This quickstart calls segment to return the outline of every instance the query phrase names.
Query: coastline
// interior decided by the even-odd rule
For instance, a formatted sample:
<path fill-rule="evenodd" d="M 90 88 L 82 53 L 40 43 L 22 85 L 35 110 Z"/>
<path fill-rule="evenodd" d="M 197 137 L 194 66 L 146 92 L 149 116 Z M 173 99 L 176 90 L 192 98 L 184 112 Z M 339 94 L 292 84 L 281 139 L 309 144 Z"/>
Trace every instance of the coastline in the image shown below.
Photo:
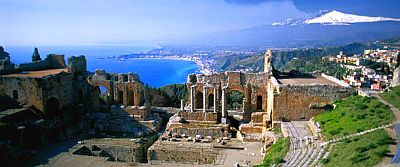
<path fill-rule="evenodd" d="M 144 60 L 148 59 L 149 60 L 153 59 L 166 60 L 174 60 L 185 61 L 189 61 L 194 63 L 198 66 L 198 70 L 195 71 L 198 72 L 198 73 L 207 75 L 212 74 L 214 70 L 212 68 L 208 67 L 200 60 L 194 60 L 189 58 L 173 57 L 139 57 L 135 58 L 117 58 L 117 60 L 123 61 L 133 59 L 137 59 Z M 104 59 L 108 59 L 110 58 L 106 58 Z"/>

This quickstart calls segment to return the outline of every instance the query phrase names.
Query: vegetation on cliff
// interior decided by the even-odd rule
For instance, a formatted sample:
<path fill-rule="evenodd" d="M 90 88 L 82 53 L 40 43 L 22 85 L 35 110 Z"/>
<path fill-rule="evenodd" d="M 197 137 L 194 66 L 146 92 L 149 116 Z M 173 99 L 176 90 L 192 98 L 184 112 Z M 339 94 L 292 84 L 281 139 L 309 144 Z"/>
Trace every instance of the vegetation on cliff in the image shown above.
<path fill-rule="evenodd" d="M 32 62 L 36 62 L 41 60 L 41 58 L 38 50 L 35 46 L 34 51 L 34 52 L 32 56 Z"/>
<path fill-rule="evenodd" d="M 339 64 L 335 62 L 331 62 L 327 60 L 323 60 L 320 58 L 314 57 L 310 57 L 312 58 L 305 58 L 297 59 L 293 60 L 281 67 L 281 70 L 287 72 L 294 70 L 304 73 L 314 72 L 315 71 L 324 73 L 331 76 L 335 76 L 337 78 L 341 78 L 350 72 L 346 70 L 346 69 Z"/>
<path fill-rule="evenodd" d="M 276 51 L 274 53 L 272 59 L 275 69 L 282 70 L 283 67 L 290 62 L 298 59 L 307 58 L 320 58 L 324 56 L 335 55 L 339 54 L 340 51 L 344 51 L 346 55 L 360 54 L 364 53 L 364 50 L 373 49 L 383 48 L 392 49 L 400 49 L 400 36 L 397 37 L 381 41 L 370 42 L 354 43 L 342 46 L 335 46 L 318 48 L 304 49 L 299 49 Z M 217 62 L 214 66 L 215 69 L 224 71 L 229 70 L 251 69 L 255 72 L 262 71 L 263 69 L 264 57 L 264 52 L 260 52 L 257 56 L 242 54 L 233 55 L 225 56 L 215 55 L 211 57 Z M 306 59 L 302 61 L 306 61 Z"/>
<path fill-rule="evenodd" d="M 336 101 L 336 108 L 331 111 L 316 116 L 316 121 L 318 121 L 322 127 L 322 132 L 326 140 L 332 139 L 378 127 L 392 122 L 394 118 L 393 114 L 387 106 L 381 103 L 375 97 L 368 97 L 352 96 L 347 99 Z M 382 157 L 386 156 L 390 144 L 393 144 L 393 140 L 384 130 L 378 130 L 355 138 L 347 139 L 335 145 L 332 150 L 327 159 L 322 160 L 325 166 L 372 166 L 378 164 Z"/>
<path fill-rule="evenodd" d="M 185 84 L 176 84 L 168 85 L 158 88 L 154 87 L 150 87 L 147 83 L 145 87 L 146 91 L 146 95 L 149 102 L 152 106 L 169 107 L 180 107 L 181 102 L 180 104 L 181 99 L 183 99 L 185 104 L 187 100 L 188 91 Z"/>

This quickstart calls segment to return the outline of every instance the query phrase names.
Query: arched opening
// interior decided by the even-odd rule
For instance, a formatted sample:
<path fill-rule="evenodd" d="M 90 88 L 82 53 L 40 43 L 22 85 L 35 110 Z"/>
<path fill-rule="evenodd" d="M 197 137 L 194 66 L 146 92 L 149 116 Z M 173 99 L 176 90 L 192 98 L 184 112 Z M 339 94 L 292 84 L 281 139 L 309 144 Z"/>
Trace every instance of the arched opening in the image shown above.
<path fill-rule="evenodd" d="M 203 93 L 201 92 L 200 92 L 196 93 L 196 95 L 195 100 L 196 98 L 195 102 L 197 102 L 195 104 L 197 109 L 202 109 L 203 107 Z"/>
<path fill-rule="evenodd" d="M 123 91 L 118 91 L 118 103 L 122 104 L 123 102 Z"/>
<path fill-rule="evenodd" d="M 97 90 L 99 94 L 99 103 L 102 104 L 106 104 L 108 103 L 108 99 L 110 95 L 109 94 L 106 87 L 104 86 L 98 86 Z"/>
<path fill-rule="evenodd" d="M 244 94 L 238 91 L 234 90 L 232 91 L 230 91 L 227 96 L 227 109 L 230 110 L 241 110 L 243 107 L 243 102 Z"/>
<path fill-rule="evenodd" d="M 128 105 L 133 106 L 134 104 L 135 97 L 134 96 L 134 91 L 133 90 L 129 90 L 128 93 Z"/>
<path fill-rule="evenodd" d="M 256 108 L 258 111 L 262 110 L 262 96 L 259 95 L 258 97 L 257 95 Z"/>
<path fill-rule="evenodd" d="M 13 99 L 14 100 L 18 100 L 18 91 L 17 90 L 13 90 L 13 97 L 12 95 Z"/>
<path fill-rule="evenodd" d="M 46 111 L 45 109 L 46 114 L 50 117 L 53 117 L 59 114 L 59 100 L 57 98 L 53 97 L 52 97 L 48 99 L 46 105 Z"/>
<path fill-rule="evenodd" d="M 214 94 L 209 94 L 208 97 L 208 108 L 210 109 L 214 107 Z"/>

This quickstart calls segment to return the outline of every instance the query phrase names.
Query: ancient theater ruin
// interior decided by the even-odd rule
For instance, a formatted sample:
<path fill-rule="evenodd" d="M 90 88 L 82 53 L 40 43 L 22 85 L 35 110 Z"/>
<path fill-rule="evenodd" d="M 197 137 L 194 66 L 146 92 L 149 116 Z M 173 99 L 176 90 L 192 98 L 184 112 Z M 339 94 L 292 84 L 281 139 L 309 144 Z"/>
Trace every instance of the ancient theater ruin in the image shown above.
<path fill-rule="evenodd" d="M 334 100 L 349 96 L 352 91 L 349 86 L 334 78 L 323 74 L 301 75 L 294 73 L 284 73 L 274 70 L 271 61 L 272 53 L 269 49 L 264 55 L 264 71 L 257 73 L 246 73 L 235 71 L 229 71 L 209 75 L 199 74 L 192 74 L 187 77 L 186 87 L 190 90 L 186 104 L 182 104 L 180 111 L 171 117 L 165 132 L 161 137 L 148 151 L 148 162 L 194 162 L 204 164 L 212 163 L 217 164 L 223 160 L 224 155 L 235 157 L 236 152 L 231 152 L 228 148 L 246 148 L 243 142 L 264 142 L 263 150 L 276 139 L 271 131 L 274 126 L 280 125 L 281 121 L 302 120 L 308 120 L 314 116 L 319 114 L 332 104 Z M 252 159 L 243 155 L 239 159 Z M 196 142 L 193 144 L 187 142 Z"/>

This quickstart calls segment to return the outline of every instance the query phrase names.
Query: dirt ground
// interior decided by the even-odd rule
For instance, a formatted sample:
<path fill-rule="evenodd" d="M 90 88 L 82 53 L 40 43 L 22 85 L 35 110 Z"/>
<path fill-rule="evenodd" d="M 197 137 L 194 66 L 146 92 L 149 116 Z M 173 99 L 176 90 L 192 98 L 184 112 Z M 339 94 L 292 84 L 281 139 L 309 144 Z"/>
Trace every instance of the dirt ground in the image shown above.
<path fill-rule="evenodd" d="M 70 147 L 71 142 L 65 144 L 69 144 L 64 146 L 60 145 L 57 147 L 63 147 L 64 149 L 55 154 L 51 152 L 41 152 L 42 155 L 36 158 L 32 166 L 38 166 L 45 167 L 49 166 L 54 167 L 69 167 L 73 166 L 88 167 L 97 166 L 95 167 L 118 166 L 116 167 L 125 166 L 154 166 L 177 167 L 191 166 L 206 167 L 212 166 L 227 167 L 231 167 L 238 163 L 243 166 L 245 161 L 250 161 L 249 165 L 252 166 L 258 164 L 262 161 L 263 157 L 260 150 L 264 144 L 257 142 L 249 142 L 243 143 L 239 141 L 232 141 L 232 146 L 245 148 L 243 150 L 233 149 L 218 149 L 221 155 L 223 155 L 221 163 L 216 165 L 212 164 L 206 165 L 189 164 L 177 163 L 160 163 L 154 164 L 140 163 L 132 164 L 128 163 L 116 162 L 105 161 L 105 159 L 101 157 L 86 156 L 80 155 L 74 155 L 71 153 L 71 149 L 73 146 Z M 64 148 L 69 147 L 68 151 Z M 45 154 L 51 154 L 49 155 L 43 155 Z"/>

